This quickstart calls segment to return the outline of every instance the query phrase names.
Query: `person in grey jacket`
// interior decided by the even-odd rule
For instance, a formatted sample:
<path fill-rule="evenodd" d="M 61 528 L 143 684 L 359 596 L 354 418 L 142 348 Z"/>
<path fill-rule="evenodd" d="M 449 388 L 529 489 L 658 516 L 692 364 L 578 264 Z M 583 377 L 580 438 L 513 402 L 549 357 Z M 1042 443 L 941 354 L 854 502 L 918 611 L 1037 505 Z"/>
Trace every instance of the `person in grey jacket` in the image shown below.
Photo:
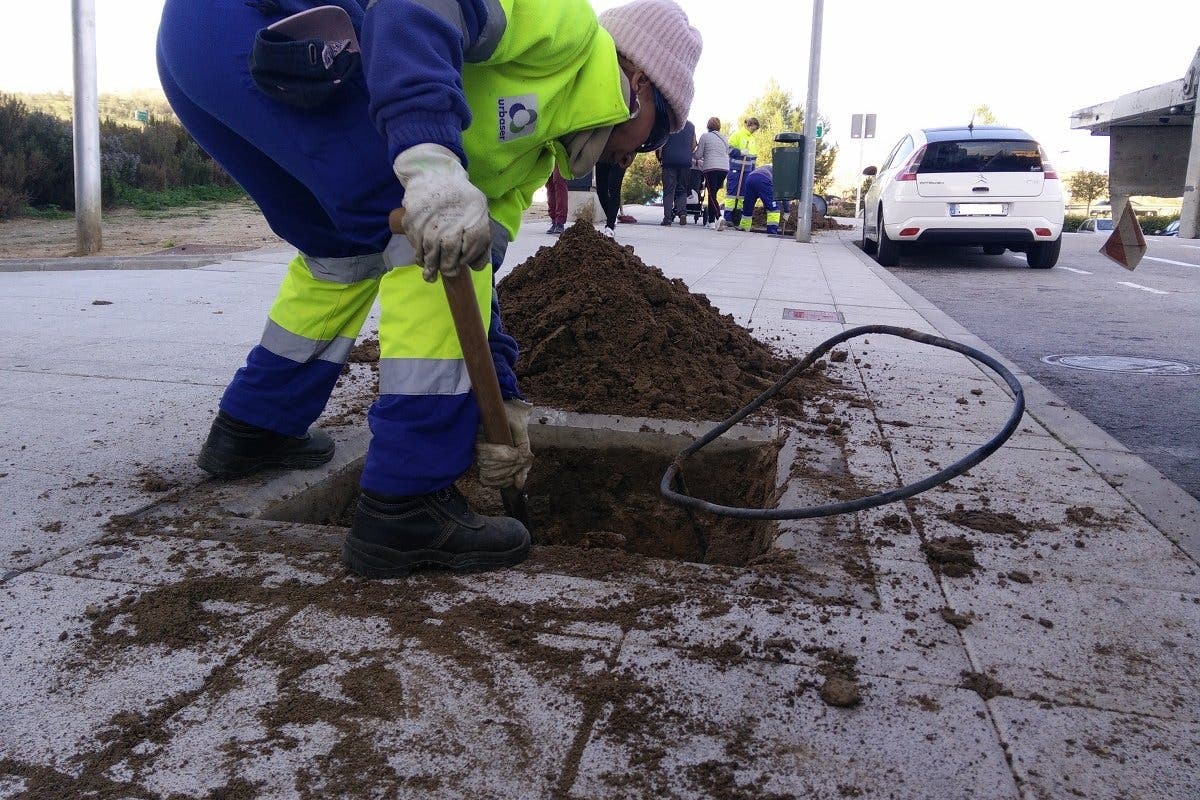
<path fill-rule="evenodd" d="M 721 122 L 718 117 L 711 117 L 707 123 L 707 132 L 700 137 L 694 153 L 694 159 L 703 172 L 707 198 L 706 226 L 720 230 L 724 226 L 717 195 L 725 180 L 729 167 L 729 143 L 720 132 Z"/>

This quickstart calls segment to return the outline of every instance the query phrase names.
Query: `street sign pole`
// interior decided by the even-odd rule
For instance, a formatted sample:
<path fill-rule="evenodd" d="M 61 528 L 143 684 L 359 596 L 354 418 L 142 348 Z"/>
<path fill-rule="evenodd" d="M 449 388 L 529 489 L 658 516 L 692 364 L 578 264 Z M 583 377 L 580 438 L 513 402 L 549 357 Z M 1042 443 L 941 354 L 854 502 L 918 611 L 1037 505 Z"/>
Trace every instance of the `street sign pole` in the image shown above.
<path fill-rule="evenodd" d="M 813 16 L 811 36 L 808 90 L 804 123 L 805 149 L 802 170 L 801 196 L 799 202 L 799 223 L 796 227 L 795 238 L 797 242 L 811 242 L 812 216 L 812 202 L 814 182 L 817 118 L 817 98 L 818 94 L 823 10 L 823 0 L 813 0 Z"/>
<path fill-rule="evenodd" d="M 860 136 L 859 143 L 859 154 L 858 169 L 856 175 L 855 200 L 856 198 L 855 211 L 855 218 L 859 215 L 860 211 L 861 201 L 862 171 L 863 167 L 864 141 Z"/>
<path fill-rule="evenodd" d="M 865 140 L 875 137 L 876 114 L 853 114 L 851 125 L 851 139 L 858 139 L 860 144 L 859 153 L 859 164 L 855 189 L 855 217 L 860 213 L 862 178 L 862 165 Z"/>

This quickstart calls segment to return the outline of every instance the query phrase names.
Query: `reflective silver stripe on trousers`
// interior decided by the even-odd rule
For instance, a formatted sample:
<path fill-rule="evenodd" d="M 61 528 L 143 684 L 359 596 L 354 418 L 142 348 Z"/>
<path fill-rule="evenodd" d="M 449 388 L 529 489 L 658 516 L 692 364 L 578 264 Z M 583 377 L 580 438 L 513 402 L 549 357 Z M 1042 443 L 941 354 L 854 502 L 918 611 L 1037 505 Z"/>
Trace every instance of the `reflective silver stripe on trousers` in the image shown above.
<path fill-rule="evenodd" d="M 464 360 L 457 359 L 381 358 L 379 363 L 380 373 L 380 394 L 423 395 L 455 395 L 467 393 L 471 387 Z"/>
<path fill-rule="evenodd" d="M 507 19 L 499 0 L 483 0 L 487 13 L 487 19 L 478 38 L 464 49 L 464 60 L 471 63 L 484 62 L 493 55 L 506 29 Z M 457 0 L 412 0 L 414 2 L 446 20 L 460 31 L 464 41 L 468 41 L 467 25 L 460 4 Z M 371 9 L 379 0 L 370 0 L 366 8 Z"/>
<path fill-rule="evenodd" d="M 260 344 L 269 351 L 284 358 L 300 363 L 307 363 L 314 360 L 321 360 L 340 364 L 345 363 L 354 343 L 353 339 L 341 336 L 328 340 L 316 340 L 301 336 L 288 331 L 273 321 L 268 320 Z"/>
<path fill-rule="evenodd" d="M 336 258 L 319 257 L 301 254 L 307 267 L 314 278 L 321 281 L 345 285 L 356 283 L 363 280 L 381 277 L 389 268 L 385 260 L 386 250 L 384 253 Z"/>
<path fill-rule="evenodd" d="M 376 254 L 336 258 L 319 257 L 301 254 L 311 274 L 317 280 L 344 285 L 356 283 L 363 280 L 379 278 L 391 268 L 411 265 L 415 263 L 415 252 L 405 235 L 392 235 L 384 251 Z"/>

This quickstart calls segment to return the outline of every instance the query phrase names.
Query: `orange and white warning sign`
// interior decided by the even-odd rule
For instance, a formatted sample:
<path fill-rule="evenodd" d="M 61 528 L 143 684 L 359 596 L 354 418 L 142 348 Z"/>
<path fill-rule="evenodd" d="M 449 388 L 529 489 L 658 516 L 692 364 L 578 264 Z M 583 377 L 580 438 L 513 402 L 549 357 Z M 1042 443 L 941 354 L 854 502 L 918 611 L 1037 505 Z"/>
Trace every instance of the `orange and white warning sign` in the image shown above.
<path fill-rule="evenodd" d="M 1147 244 L 1130 202 L 1127 200 L 1125 206 L 1112 233 L 1101 248 L 1100 252 L 1128 270 L 1133 271 L 1147 251 Z"/>

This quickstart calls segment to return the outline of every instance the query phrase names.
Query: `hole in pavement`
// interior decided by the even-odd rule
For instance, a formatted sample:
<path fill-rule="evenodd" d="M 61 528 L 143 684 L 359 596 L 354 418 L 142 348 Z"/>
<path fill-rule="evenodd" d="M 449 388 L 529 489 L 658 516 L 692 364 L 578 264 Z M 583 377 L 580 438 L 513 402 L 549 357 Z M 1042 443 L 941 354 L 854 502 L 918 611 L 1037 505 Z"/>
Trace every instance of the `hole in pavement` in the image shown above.
<path fill-rule="evenodd" d="M 658 492 L 660 478 L 673 456 L 660 448 L 628 446 L 535 446 L 536 461 L 527 486 L 531 530 L 536 544 L 596 548 L 618 548 L 638 555 L 682 561 L 742 566 L 768 549 L 777 530 L 773 522 L 729 519 L 682 509 L 666 502 Z M 688 462 L 684 476 L 691 494 L 724 505 L 756 507 L 774 506 L 778 447 L 772 444 L 757 444 L 697 455 Z M 358 494 L 358 466 L 294 498 L 283 508 L 272 509 L 267 518 L 349 527 Z M 498 491 L 482 487 L 470 472 L 457 484 L 477 511 L 486 514 L 503 514 Z"/>

